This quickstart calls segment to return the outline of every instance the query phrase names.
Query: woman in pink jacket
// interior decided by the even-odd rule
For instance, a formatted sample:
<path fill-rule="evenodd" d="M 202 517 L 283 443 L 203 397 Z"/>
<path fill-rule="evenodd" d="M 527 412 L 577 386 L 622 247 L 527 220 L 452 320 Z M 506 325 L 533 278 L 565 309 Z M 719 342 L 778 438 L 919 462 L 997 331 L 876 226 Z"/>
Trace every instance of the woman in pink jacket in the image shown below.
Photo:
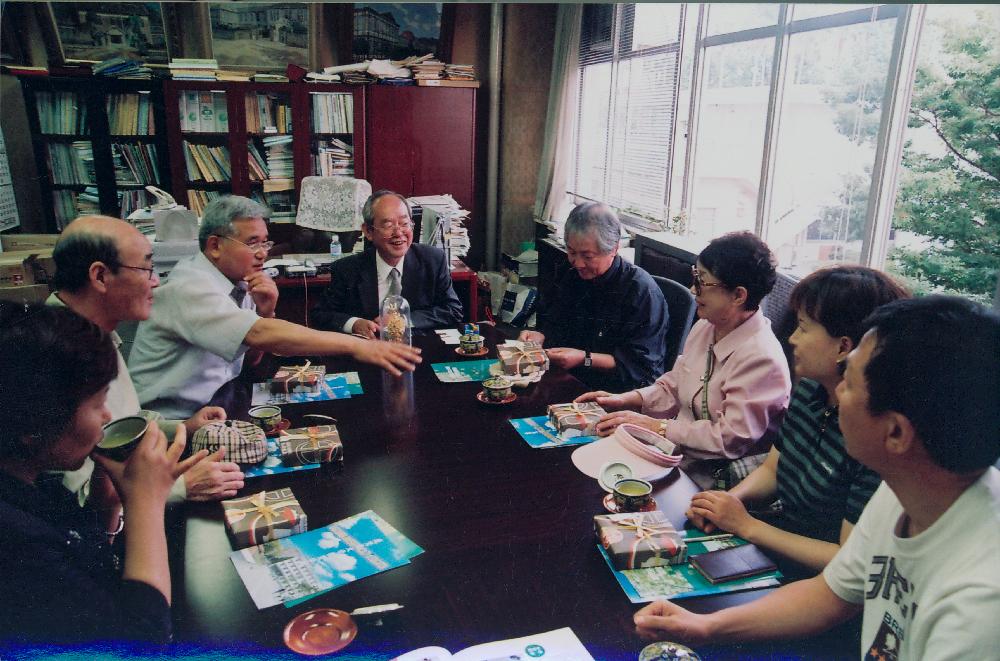
<path fill-rule="evenodd" d="M 616 395 L 601 391 L 583 394 L 577 401 L 595 401 L 610 412 L 598 423 L 598 434 L 609 435 L 622 423 L 634 423 L 659 433 L 679 446 L 685 457 L 681 467 L 703 488 L 726 487 L 743 477 L 760 462 L 748 461 L 740 466 L 729 466 L 730 462 L 749 455 L 765 455 L 773 440 L 788 402 L 791 384 L 788 365 L 781 346 L 758 306 L 776 282 L 776 261 L 766 244 L 749 232 L 734 232 L 715 239 L 700 254 L 693 271 L 698 320 L 694 325 L 672 370 L 661 376 L 653 385 Z"/>

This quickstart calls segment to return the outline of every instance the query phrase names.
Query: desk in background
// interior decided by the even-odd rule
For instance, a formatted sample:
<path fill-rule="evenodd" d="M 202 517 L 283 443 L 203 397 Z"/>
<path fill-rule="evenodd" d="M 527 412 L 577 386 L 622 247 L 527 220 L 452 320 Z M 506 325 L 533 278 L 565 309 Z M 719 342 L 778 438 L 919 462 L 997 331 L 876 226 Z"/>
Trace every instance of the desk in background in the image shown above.
<path fill-rule="evenodd" d="M 327 360 L 328 371 L 358 371 L 365 394 L 348 399 L 284 406 L 282 413 L 297 425 L 308 412 L 335 416 L 346 453 L 342 471 L 330 467 L 249 480 L 241 495 L 290 486 L 308 515 L 311 530 L 371 508 L 425 550 L 411 564 L 343 586 L 292 608 L 256 609 L 228 558 L 231 550 L 218 503 L 187 503 L 183 527 L 169 538 L 173 550 L 175 637 L 179 643 L 236 650 L 283 649 L 282 631 L 289 619 L 304 611 L 324 607 L 351 610 L 361 606 L 397 602 L 406 606 L 382 627 L 364 628 L 339 658 L 387 659 L 420 646 L 439 645 L 455 651 L 470 645 L 570 626 L 595 658 L 602 661 L 635 660 L 646 642 L 635 636 L 631 618 L 637 607 L 628 602 L 596 548 L 592 515 L 602 512 L 600 486 L 571 465 L 571 448 L 530 450 L 507 420 L 545 413 L 546 404 L 571 401 L 585 386 L 567 373 L 554 368 L 538 383 L 517 392 L 518 400 L 503 408 L 477 403 L 478 383 L 441 384 L 432 373 L 431 363 L 461 360 L 433 334 L 414 338 L 425 359 L 415 373 L 398 379 L 342 358 Z M 843 632 L 802 641 L 698 648 L 705 658 L 781 657 L 856 658 L 859 642 Z M 657 484 L 656 501 L 675 525 L 681 525 L 695 484 L 679 470 Z M 756 599 L 767 590 L 683 601 L 683 606 L 702 612 Z M 496 330 L 483 324 L 491 356 L 495 356 Z M 245 405 L 234 404 L 230 414 L 245 418 Z"/>

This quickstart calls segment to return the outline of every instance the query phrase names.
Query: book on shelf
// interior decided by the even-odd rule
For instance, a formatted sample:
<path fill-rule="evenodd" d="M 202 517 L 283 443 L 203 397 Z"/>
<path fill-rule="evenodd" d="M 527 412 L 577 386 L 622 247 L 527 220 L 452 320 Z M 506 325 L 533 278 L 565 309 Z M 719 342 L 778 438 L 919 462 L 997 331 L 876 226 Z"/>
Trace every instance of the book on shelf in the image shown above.
<path fill-rule="evenodd" d="M 197 91 L 187 90 L 178 94 L 178 107 L 182 132 L 223 133 L 228 132 L 228 109 L 225 93 L 213 91 Z"/>
<path fill-rule="evenodd" d="M 287 101 L 272 95 L 259 93 L 247 96 L 245 101 L 246 109 L 246 120 L 247 132 L 255 134 L 268 133 L 288 134 L 292 132 L 291 117 L 291 109 Z"/>
<path fill-rule="evenodd" d="M 154 144 L 112 143 L 112 155 L 115 172 L 116 183 L 123 184 L 159 184 L 160 178 L 157 159 L 157 148 Z"/>
<path fill-rule="evenodd" d="M 229 130 L 228 117 L 228 109 L 226 97 L 222 94 L 213 93 L 214 117 L 215 121 L 214 132 L 226 133 Z"/>
<path fill-rule="evenodd" d="M 230 159 L 228 149 L 224 146 L 211 146 L 185 142 L 185 161 L 188 181 L 202 181 L 210 183 L 221 182 L 228 182 L 231 178 Z"/>
<path fill-rule="evenodd" d="M 69 185 L 92 184 L 96 181 L 94 165 L 92 144 L 88 141 L 75 141 L 69 144 L 61 143 L 50 143 L 46 145 L 48 170 L 52 183 L 59 185 Z"/>
<path fill-rule="evenodd" d="M 353 133 L 353 117 L 354 113 L 353 100 L 353 95 L 348 93 L 311 93 L 313 104 L 313 131 L 321 133 Z"/>
<path fill-rule="evenodd" d="M 216 129 L 214 107 L 213 92 L 209 91 L 202 91 L 199 95 L 200 108 L 199 117 L 199 128 L 200 132 L 214 132 Z"/>
<path fill-rule="evenodd" d="M 202 216 L 206 205 L 212 200 L 220 196 L 220 193 L 216 191 L 209 191 L 188 189 L 188 206 L 198 217 Z"/>
<path fill-rule="evenodd" d="M 87 110 L 85 105 L 75 92 L 60 92 L 36 91 L 36 109 L 42 134 L 70 135 L 85 135 L 89 132 L 87 126 Z"/>
<path fill-rule="evenodd" d="M 154 111 L 149 92 L 137 93 L 115 94 L 108 97 L 105 104 L 108 117 L 109 129 L 112 135 L 151 135 L 156 133 Z"/>
<path fill-rule="evenodd" d="M 417 79 L 417 86 L 441 87 L 464 88 L 480 88 L 480 82 L 475 80 L 443 79 Z"/>

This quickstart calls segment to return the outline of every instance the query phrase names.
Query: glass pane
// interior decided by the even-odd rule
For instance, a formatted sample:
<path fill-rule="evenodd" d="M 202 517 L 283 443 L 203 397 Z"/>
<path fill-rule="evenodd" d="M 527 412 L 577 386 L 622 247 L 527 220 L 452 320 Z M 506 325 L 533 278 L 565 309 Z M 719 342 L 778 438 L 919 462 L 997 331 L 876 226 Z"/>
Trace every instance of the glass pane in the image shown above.
<path fill-rule="evenodd" d="M 774 44 L 772 38 L 708 48 L 706 54 L 695 162 L 689 233 L 707 241 L 727 231 L 754 229 Z"/>
<path fill-rule="evenodd" d="M 772 198 L 766 236 L 782 267 L 801 275 L 831 263 L 860 261 L 871 177 L 895 23 L 894 19 L 793 35 L 790 39 L 784 96 L 782 101 L 780 127 L 776 149 Z"/>
<path fill-rule="evenodd" d="M 794 4 L 793 9 L 792 19 L 797 20 L 821 16 L 825 16 L 852 11 L 865 8 L 872 8 L 878 6 L 869 4 Z"/>
<path fill-rule="evenodd" d="M 776 25 L 779 11 L 779 3 L 727 4 L 715 3 L 710 5 L 707 35 L 724 34 L 749 29 Z"/>
<path fill-rule="evenodd" d="M 681 10 L 681 4 L 637 3 L 634 7 L 634 16 L 632 24 L 632 38 L 631 42 L 632 50 L 639 50 L 678 42 L 679 35 L 678 27 Z"/>
<path fill-rule="evenodd" d="M 997 136 L 1000 131 L 995 98 L 987 90 L 997 90 L 997 61 L 1000 54 L 1000 23 L 996 6 L 928 5 L 918 52 L 917 70 L 899 179 L 887 269 L 904 278 L 916 293 L 939 292 L 959 293 L 988 305 L 994 296 L 1000 264 L 1000 214 L 997 210 L 1000 193 L 1000 162 L 996 157 Z"/>
<path fill-rule="evenodd" d="M 600 200 L 604 198 L 604 184 L 607 155 L 607 131 L 610 102 L 611 64 L 605 63 L 586 67 L 581 71 L 582 79 L 579 107 L 580 111 L 577 132 L 577 168 L 575 176 L 574 192 L 589 198 Z"/>

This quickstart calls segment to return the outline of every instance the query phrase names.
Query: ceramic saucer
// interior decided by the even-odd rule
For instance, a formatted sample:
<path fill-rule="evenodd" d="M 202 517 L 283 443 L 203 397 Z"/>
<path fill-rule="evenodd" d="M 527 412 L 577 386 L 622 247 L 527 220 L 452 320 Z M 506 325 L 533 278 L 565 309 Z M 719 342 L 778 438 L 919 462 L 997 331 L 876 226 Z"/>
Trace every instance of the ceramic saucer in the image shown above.
<path fill-rule="evenodd" d="M 603 504 L 606 510 L 614 514 L 623 513 L 618 508 L 615 502 L 613 493 L 609 493 L 603 499 Z M 648 505 L 638 510 L 642 512 L 654 511 L 658 508 L 655 500 L 651 500 Z"/>
<path fill-rule="evenodd" d="M 465 352 L 461 350 L 461 347 L 456 347 L 454 352 L 460 355 L 466 357 L 478 357 L 487 355 L 489 353 L 489 349 L 484 346 L 476 352 L 470 353 Z"/>
<path fill-rule="evenodd" d="M 334 653 L 346 647 L 355 637 L 358 631 L 356 623 L 348 613 L 333 609 L 316 609 L 298 615 L 289 622 L 284 631 L 284 642 L 288 648 L 299 654 L 314 656 Z"/>
<path fill-rule="evenodd" d="M 516 400 L 517 395 L 513 392 L 507 397 L 502 400 L 497 401 L 489 400 L 484 392 L 481 391 L 476 394 L 476 397 L 481 403 L 491 405 L 506 405 Z"/>

